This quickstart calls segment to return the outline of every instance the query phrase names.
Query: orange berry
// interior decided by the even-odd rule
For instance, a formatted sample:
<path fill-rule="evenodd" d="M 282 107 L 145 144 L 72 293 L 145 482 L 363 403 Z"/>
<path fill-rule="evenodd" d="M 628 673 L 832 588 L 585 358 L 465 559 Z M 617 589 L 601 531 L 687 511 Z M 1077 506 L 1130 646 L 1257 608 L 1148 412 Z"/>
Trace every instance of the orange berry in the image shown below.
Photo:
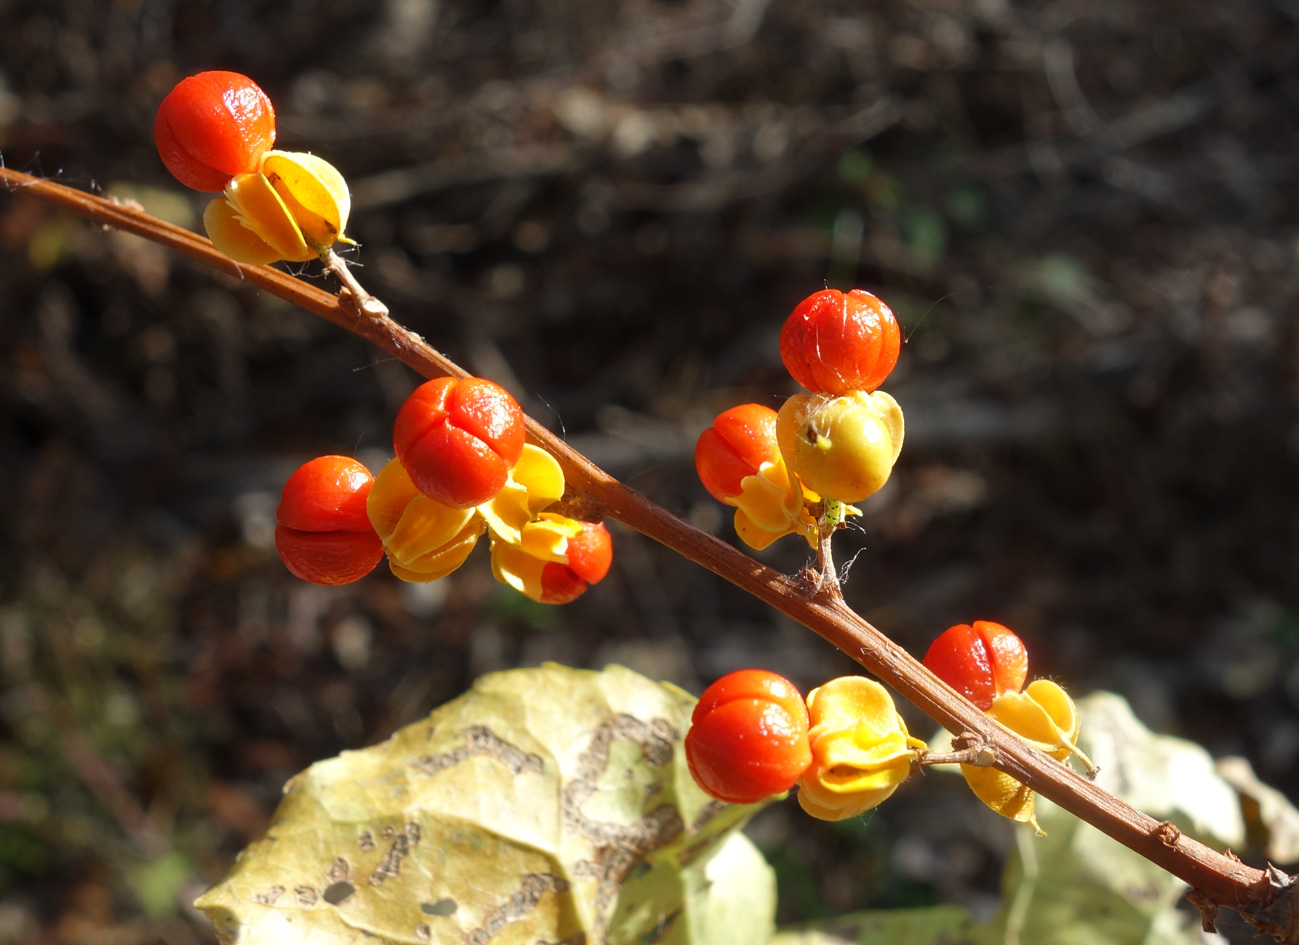
<path fill-rule="evenodd" d="M 813 761 L 808 740 L 808 710 L 799 692 L 788 680 L 771 672 L 749 669 L 727 674 L 707 688 L 693 711 L 691 728 L 685 739 L 686 760 L 695 782 L 710 796 L 729 803 L 749 804 L 790 789 Z"/>
<path fill-rule="evenodd" d="M 757 404 L 742 404 L 718 415 L 713 424 L 700 435 L 695 450 L 696 469 L 701 481 L 713 497 L 723 502 L 742 493 L 741 481 L 747 476 L 756 474 L 763 463 L 778 461 L 780 456 L 776 441 L 776 410 Z"/>
<path fill-rule="evenodd" d="M 990 709 L 996 697 L 1007 692 L 1020 692 L 1027 676 L 1027 652 L 1020 638 L 1006 627 L 990 621 L 975 621 L 973 625 L 962 624 L 951 627 L 932 642 L 923 660 L 924 665 L 933 673 L 984 711 Z"/>
<path fill-rule="evenodd" d="M 809 391 L 837 395 L 852 390 L 872 391 L 881 385 L 895 365 L 900 351 L 901 338 L 899 326 L 890 309 L 880 300 L 864 290 L 855 289 L 846 294 L 836 289 L 827 289 L 805 298 L 793 311 L 783 326 L 780 339 L 781 360 L 795 380 Z"/>
<path fill-rule="evenodd" d="M 569 563 L 547 562 L 541 572 L 541 603 L 552 604 L 568 603 L 582 595 L 588 587 L 602 580 L 607 574 L 612 562 L 612 548 L 611 537 L 604 523 L 584 523 L 580 533 L 567 541 L 566 554 Z"/>
<path fill-rule="evenodd" d="M 288 569 L 299 578 L 318 584 L 333 585 L 351 583 L 369 573 L 383 557 L 383 545 L 371 524 L 365 507 L 373 480 L 367 469 L 354 459 L 341 456 L 322 456 L 303 464 L 286 482 L 278 509 L 275 539 L 277 551 Z"/>
<path fill-rule="evenodd" d="M 469 508 L 491 500 L 505 485 L 509 472 L 522 456 L 525 439 L 524 415 L 514 398 L 498 385 L 484 379 L 443 377 L 427 382 L 414 391 L 398 413 L 393 433 L 396 454 L 417 488 L 432 499 L 455 508 Z"/>
<path fill-rule="evenodd" d="M 224 189 L 234 175 L 256 171 L 263 155 L 273 147 L 276 133 L 274 108 L 265 93 L 248 77 L 233 72 L 211 71 L 191 76 L 181 81 L 163 100 L 155 118 L 154 135 L 159 154 L 167 169 L 183 184 L 199 191 L 216 192 Z"/>

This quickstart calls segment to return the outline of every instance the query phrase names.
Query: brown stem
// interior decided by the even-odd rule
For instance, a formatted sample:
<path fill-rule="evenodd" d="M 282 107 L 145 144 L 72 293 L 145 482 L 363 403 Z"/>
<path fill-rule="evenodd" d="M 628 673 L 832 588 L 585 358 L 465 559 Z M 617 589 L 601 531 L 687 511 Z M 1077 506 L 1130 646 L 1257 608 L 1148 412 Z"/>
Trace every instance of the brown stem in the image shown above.
<path fill-rule="evenodd" d="M 915 766 L 919 768 L 942 764 L 966 764 L 984 767 L 995 765 L 995 755 L 990 747 L 978 733 L 964 732 L 953 738 L 951 751 L 945 752 L 922 751 L 916 756 Z"/>
<path fill-rule="evenodd" d="M 621 522 L 694 561 L 813 630 L 871 672 L 950 732 L 977 735 L 994 755 L 996 767 L 1191 885 L 1202 901 L 1232 908 L 1259 924 L 1259 929 L 1281 937 L 1264 912 L 1283 891 L 1292 896 L 1296 888 L 1292 880 L 1274 869 L 1264 872 L 1163 827 L 1160 822 L 1120 801 L 1070 769 L 990 722 L 982 712 L 932 675 L 917 660 L 832 595 L 810 593 L 797 582 L 765 566 L 730 545 L 675 516 L 603 471 L 529 418 L 529 437 L 557 458 L 571 486 L 590 500 L 593 512 Z M 137 209 L 0 167 L 0 180 L 8 189 L 58 204 L 92 220 L 143 236 L 285 299 L 374 343 L 424 376 L 466 376 L 466 372 L 384 314 L 360 319 L 343 307 L 338 298 L 271 267 L 242 267 L 216 251 L 205 238 L 158 220 Z M 1295 923 L 1287 921 L 1280 931 L 1291 937 Z"/>
<path fill-rule="evenodd" d="M 344 260 L 336 254 L 331 247 L 322 252 L 320 258 L 326 269 L 337 277 L 343 285 L 347 293 L 346 297 L 354 307 L 359 316 L 374 318 L 386 317 L 389 313 L 388 307 L 362 287 Z"/>

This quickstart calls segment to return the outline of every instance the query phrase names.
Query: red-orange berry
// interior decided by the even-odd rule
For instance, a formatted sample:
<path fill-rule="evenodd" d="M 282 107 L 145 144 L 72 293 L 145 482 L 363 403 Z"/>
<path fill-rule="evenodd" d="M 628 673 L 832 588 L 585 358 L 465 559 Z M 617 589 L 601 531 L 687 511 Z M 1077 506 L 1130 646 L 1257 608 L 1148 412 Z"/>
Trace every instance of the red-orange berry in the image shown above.
<path fill-rule="evenodd" d="M 198 191 L 215 192 L 223 190 L 234 175 L 256 171 L 263 155 L 273 147 L 276 133 L 274 108 L 266 94 L 248 77 L 233 72 L 211 71 L 191 76 L 181 81 L 162 102 L 155 117 L 154 136 L 161 159 L 171 173 L 183 184 Z"/>
<path fill-rule="evenodd" d="M 322 456 L 304 464 L 286 482 L 277 512 L 276 547 L 284 564 L 297 577 L 317 584 L 334 585 L 350 583 L 369 573 L 383 557 L 383 544 L 370 522 L 366 509 L 366 503 L 373 480 L 368 470 L 356 460 L 341 456 Z"/>
<path fill-rule="evenodd" d="M 895 365 L 900 351 L 901 338 L 899 326 L 890 309 L 880 300 L 864 290 L 855 289 L 846 294 L 836 289 L 826 289 L 803 300 L 784 323 L 780 339 L 781 360 L 796 381 L 811 392 L 838 395 L 850 390 L 872 391 L 881 385 Z"/>
<path fill-rule="evenodd" d="M 611 537 L 605 525 L 601 523 L 583 523 L 582 533 L 568 540 L 566 552 L 568 563 L 549 562 L 544 566 L 541 576 L 542 595 L 540 602 L 548 604 L 562 604 L 570 602 L 583 594 L 588 587 L 601 581 L 607 574 L 612 562 L 612 546 Z"/>
<path fill-rule="evenodd" d="M 951 627 L 932 643 L 923 660 L 924 666 L 984 711 L 988 710 L 997 696 L 1007 692 L 1020 692 L 1027 676 L 1027 652 L 1020 638 L 1005 626 L 989 621 L 975 621 L 972 626 L 964 624 Z"/>
<path fill-rule="evenodd" d="M 700 435 L 695 450 L 696 469 L 701 481 L 713 497 L 723 502 L 742 493 L 741 482 L 747 476 L 756 474 L 763 463 L 779 461 L 780 456 L 776 435 L 777 413 L 774 409 L 758 404 L 742 404 L 718 415 L 713 424 Z"/>
<path fill-rule="evenodd" d="M 455 508 L 469 508 L 491 500 L 505 485 L 509 473 L 522 454 L 525 438 L 524 414 L 514 398 L 500 386 L 483 379 L 443 377 L 424 383 L 412 393 L 397 415 L 393 433 L 395 452 L 418 489 L 430 498 Z"/>
<path fill-rule="evenodd" d="M 704 692 L 694 710 L 691 727 L 685 739 L 686 760 L 695 782 L 710 796 L 729 803 L 748 804 L 790 789 L 813 761 L 808 739 L 808 710 L 799 692 L 789 681 L 776 674 L 760 670 L 740 670 L 719 679 Z"/>

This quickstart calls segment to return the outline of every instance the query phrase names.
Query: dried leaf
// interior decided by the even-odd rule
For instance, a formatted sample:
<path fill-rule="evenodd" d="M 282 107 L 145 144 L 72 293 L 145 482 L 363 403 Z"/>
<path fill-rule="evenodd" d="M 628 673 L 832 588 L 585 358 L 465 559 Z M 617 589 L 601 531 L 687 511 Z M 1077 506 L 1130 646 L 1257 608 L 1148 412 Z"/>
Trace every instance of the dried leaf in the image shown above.
<path fill-rule="evenodd" d="M 246 945 L 536 942 L 765 944 L 773 931 L 774 887 L 771 871 L 737 830 L 758 807 L 721 805 L 700 792 L 687 771 L 681 742 L 695 699 L 680 690 L 614 666 L 598 673 L 549 665 L 486 675 L 466 694 L 375 747 L 318 763 L 290 781 L 267 834 L 246 849 L 227 876 L 196 903 L 213 920 L 222 943 Z"/>

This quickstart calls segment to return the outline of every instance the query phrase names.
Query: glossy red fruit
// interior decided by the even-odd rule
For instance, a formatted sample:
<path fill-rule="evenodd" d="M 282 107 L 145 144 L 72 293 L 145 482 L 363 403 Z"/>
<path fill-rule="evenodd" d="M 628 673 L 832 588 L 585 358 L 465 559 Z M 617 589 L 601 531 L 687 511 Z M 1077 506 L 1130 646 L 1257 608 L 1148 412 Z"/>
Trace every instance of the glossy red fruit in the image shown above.
<path fill-rule="evenodd" d="M 384 556 L 383 544 L 370 522 L 365 505 L 374 479 L 368 470 L 356 460 L 341 456 L 322 456 L 303 464 L 286 482 L 277 513 L 276 548 L 287 568 L 298 577 L 316 584 L 331 585 L 351 583 L 369 573 Z"/>
<path fill-rule="evenodd" d="M 710 796 L 729 803 L 746 804 L 789 790 L 813 761 L 808 739 L 808 711 L 800 693 L 790 682 L 777 674 L 760 670 L 743 670 L 726 675 L 707 688 L 693 711 L 691 727 L 685 741 L 687 763 L 696 783 Z"/>
<path fill-rule="evenodd" d="M 923 660 L 924 665 L 937 676 L 986 712 L 991 707 L 996 696 L 1006 692 L 1020 692 L 1027 676 L 1027 652 L 1020 638 L 1005 626 L 989 621 L 975 621 L 972 626 L 964 624 L 951 627 L 932 643 Z"/>
<path fill-rule="evenodd" d="M 774 409 L 757 404 L 742 404 L 718 415 L 713 424 L 700 435 L 695 450 L 696 469 L 701 481 L 713 497 L 723 502 L 741 493 L 741 482 L 747 476 L 755 474 L 763 463 L 779 461 L 780 455 L 776 437 L 777 413 Z"/>
<path fill-rule="evenodd" d="M 890 309 L 878 298 L 863 290 L 855 289 L 846 294 L 836 289 L 826 289 L 803 300 L 784 323 L 780 339 L 781 360 L 795 380 L 811 392 L 839 395 L 851 390 L 872 391 L 881 385 L 895 365 L 900 351 L 901 337 L 899 326 Z"/>
<path fill-rule="evenodd" d="M 570 602 L 583 594 L 589 586 L 598 583 L 607 575 L 612 561 L 612 546 L 611 537 L 604 523 L 583 523 L 583 531 L 574 538 L 569 539 L 566 551 L 569 563 L 548 562 L 543 569 L 541 577 L 542 591 L 541 603 L 562 604 Z"/>
<path fill-rule="evenodd" d="M 248 77 L 233 72 L 211 71 L 191 76 L 181 81 L 162 102 L 155 118 L 154 135 L 159 154 L 168 170 L 183 184 L 196 190 L 208 192 L 222 191 L 234 175 L 256 171 L 263 155 L 273 147 L 276 134 L 274 109 L 267 95 Z"/>
<path fill-rule="evenodd" d="M 491 500 L 505 485 L 508 474 L 522 454 L 525 438 L 524 414 L 514 398 L 500 386 L 483 379 L 446 377 L 429 381 L 415 390 L 397 414 L 393 434 L 395 452 L 418 489 L 430 498 L 455 508 L 469 508 Z"/>

